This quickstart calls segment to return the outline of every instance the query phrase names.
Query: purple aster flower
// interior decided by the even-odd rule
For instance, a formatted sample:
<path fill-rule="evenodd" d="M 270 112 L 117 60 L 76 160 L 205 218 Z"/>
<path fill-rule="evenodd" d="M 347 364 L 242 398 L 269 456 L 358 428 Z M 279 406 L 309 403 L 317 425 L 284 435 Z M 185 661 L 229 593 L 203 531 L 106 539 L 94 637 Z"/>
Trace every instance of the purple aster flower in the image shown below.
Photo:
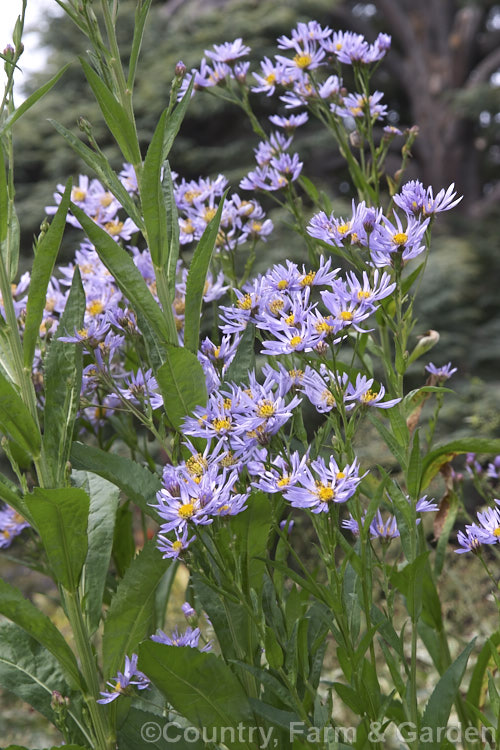
<path fill-rule="evenodd" d="M 157 541 L 157 547 L 163 554 L 163 558 L 167 558 L 178 559 L 189 546 L 193 542 L 196 540 L 196 536 L 192 536 L 188 539 L 188 528 L 186 525 L 181 533 L 176 530 L 176 536 L 175 540 L 171 540 L 162 534 L 158 534 Z"/>
<path fill-rule="evenodd" d="M 186 618 L 188 619 L 196 617 L 196 612 L 189 602 L 188 603 L 187 601 L 182 604 L 181 609 Z"/>
<path fill-rule="evenodd" d="M 285 488 L 294 486 L 299 479 L 303 471 L 305 465 L 308 459 L 308 452 L 301 457 L 297 451 L 290 455 L 289 461 L 281 456 L 274 458 L 269 469 L 267 469 L 263 466 L 258 479 L 251 485 L 265 492 L 272 493 L 283 492 Z"/>
<path fill-rule="evenodd" d="M 127 388 L 117 388 L 125 400 L 129 400 L 136 405 L 141 405 L 148 402 L 153 410 L 163 406 L 163 398 L 159 392 L 158 384 L 152 373 L 150 368 L 145 374 L 139 369 L 136 374 L 132 373 L 126 380 Z"/>
<path fill-rule="evenodd" d="M 396 224 L 394 225 L 386 218 L 382 224 L 376 224 L 371 235 L 370 246 L 371 259 L 375 266 L 382 267 L 389 265 L 393 265 L 395 254 L 399 255 L 403 264 L 407 261 L 417 256 L 426 249 L 422 241 L 430 219 L 419 221 L 413 217 L 408 217 L 406 230 L 404 229 L 399 217 L 395 215 Z"/>
<path fill-rule="evenodd" d="M 395 517 L 390 514 L 384 523 L 380 510 L 377 510 L 376 516 L 373 519 L 369 527 L 370 535 L 372 539 L 379 538 L 385 541 L 389 541 L 400 536 L 400 533 L 397 526 L 397 522 Z"/>
<path fill-rule="evenodd" d="M 374 382 L 373 378 L 369 379 L 363 375 L 357 375 L 355 385 L 348 383 L 345 396 L 346 402 L 355 401 L 364 406 L 386 409 L 390 408 L 401 401 L 401 398 L 394 399 L 383 402 L 382 400 L 385 394 L 385 389 L 382 384 L 377 392 L 371 388 Z"/>
<path fill-rule="evenodd" d="M 429 364 L 425 366 L 425 370 L 428 372 L 438 380 L 443 382 L 450 378 L 457 370 L 457 368 L 452 368 L 452 363 L 450 362 L 443 366 L 439 367 L 435 366 L 431 361 Z"/>
<path fill-rule="evenodd" d="M 14 538 L 18 536 L 25 528 L 29 527 L 29 524 L 19 513 L 9 506 L 6 506 L 0 510 L 0 548 L 6 548 L 10 546 Z"/>
<path fill-rule="evenodd" d="M 343 98 L 341 106 L 335 103 L 331 105 L 332 114 L 336 114 L 342 118 L 350 117 L 357 118 L 368 116 L 373 120 L 378 120 L 387 114 L 387 106 L 379 103 L 383 97 L 383 92 L 377 91 L 368 96 L 359 93 L 349 94 Z"/>
<path fill-rule="evenodd" d="M 285 488 L 283 494 L 293 507 L 306 508 L 315 513 L 327 512 L 332 502 L 336 503 L 345 502 L 355 493 L 358 485 L 363 477 L 359 477 L 359 466 L 357 460 L 346 466 L 341 470 L 334 459 L 330 457 L 328 467 L 321 457 L 304 466 L 303 471 L 293 486 Z"/>
<path fill-rule="evenodd" d="M 275 126 L 283 128 L 287 134 L 294 132 L 296 128 L 301 126 L 308 121 L 308 114 L 305 112 L 298 115 L 290 115 L 289 117 L 285 117 L 277 115 L 270 116 L 269 119 Z"/>
<path fill-rule="evenodd" d="M 174 630 L 170 637 L 164 631 L 158 630 L 156 634 L 149 637 L 153 640 L 153 641 L 167 645 L 179 647 L 183 647 L 198 648 L 201 635 L 200 629 L 188 626 L 184 633 L 179 633 L 178 629 Z M 211 644 L 210 642 L 203 646 L 201 651 L 211 651 Z"/>
<path fill-rule="evenodd" d="M 213 45 L 213 51 L 205 50 L 206 56 L 216 62 L 229 64 L 235 61 L 236 59 L 247 56 L 250 52 L 250 48 L 242 43 L 242 38 L 238 38 L 232 42 L 227 42 L 220 45 Z"/>
<path fill-rule="evenodd" d="M 278 38 L 278 48 L 283 49 L 294 49 L 298 45 L 302 46 L 312 41 L 320 42 L 329 37 L 332 32 L 329 27 L 322 27 L 317 21 L 313 20 L 306 23 L 300 21 L 291 33 L 291 39 L 283 35 Z"/>
<path fill-rule="evenodd" d="M 479 531 L 478 527 L 474 525 L 467 525 L 465 532 L 459 531 L 457 535 L 457 540 L 461 547 L 461 549 L 454 550 L 459 554 L 470 552 L 477 554 L 481 551 L 482 541 L 479 537 L 477 532 Z"/>
<path fill-rule="evenodd" d="M 262 75 L 254 72 L 253 75 L 259 85 L 251 87 L 251 91 L 257 93 L 263 92 L 268 96 L 274 95 L 276 85 L 280 85 L 285 77 L 285 72 L 286 68 L 284 64 L 277 62 L 272 62 L 269 58 L 265 57 L 263 61 L 260 63 Z"/>
<path fill-rule="evenodd" d="M 293 76 L 302 74 L 305 71 L 313 70 L 324 64 L 326 53 L 324 49 L 318 46 L 315 40 L 311 39 L 292 39 L 290 49 L 296 53 L 292 59 L 286 57 L 281 55 L 275 55 L 275 59 L 285 66 L 285 73 Z"/>
<path fill-rule="evenodd" d="M 140 691 L 150 687 L 150 680 L 141 672 L 137 668 L 137 664 L 138 658 L 137 654 L 133 654 L 131 658 L 125 656 L 125 667 L 124 672 L 118 672 L 114 680 L 107 683 L 113 690 L 107 692 L 101 691 L 102 698 L 97 700 L 97 703 L 105 704 L 113 701 L 121 695 L 126 694 L 133 694 L 129 687 L 136 686 Z"/>
<path fill-rule="evenodd" d="M 410 181 L 401 188 L 401 193 L 394 195 L 394 202 L 408 214 L 416 216 L 422 215 L 427 216 L 431 216 L 439 212 L 446 211 L 453 208 L 461 201 L 463 196 L 456 198 L 457 193 L 454 190 L 454 182 L 446 189 L 440 190 L 435 197 L 431 185 L 426 190 L 420 181 Z"/>

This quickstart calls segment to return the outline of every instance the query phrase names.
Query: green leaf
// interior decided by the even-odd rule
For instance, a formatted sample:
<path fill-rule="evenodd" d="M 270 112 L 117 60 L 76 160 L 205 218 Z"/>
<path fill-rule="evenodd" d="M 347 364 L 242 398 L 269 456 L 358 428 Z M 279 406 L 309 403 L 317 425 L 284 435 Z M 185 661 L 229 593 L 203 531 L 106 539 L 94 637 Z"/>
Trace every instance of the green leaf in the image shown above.
<path fill-rule="evenodd" d="M 202 367 L 195 355 L 187 349 L 167 344 L 167 361 L 157 371 L 156 376 L 164 401 L 165 412 L 174 429 L 179 430 L 185 417 L 191 414 L 194 408 L 199 405 L 205 405 L 207 400 L 205 378 Z"/>
<path fill-rule="evenodd" d="M 98 75 L 84 59 L 79 58 L 85 75 L 92 89 L 108 127 L 127 162 L 136 165 L 142 162 L 135 126 L 125 110 Z"/>
<path fill-rule="evenodd" d="M 48 489 L 36 487 L 27 501 L 29 509 L 41 538 L 56 581 L 69 591 L 74 592 L 78 585 L 88 546 L 87 531 L 89 508 L 89 497 L 84 490 L 76 488 L 62 488 Z"/>
<path fill-rule="evenodd" d="M 167 261 L 168 251 L 167 219 L 161 180 L 163 142 L 167 112 L 166 109 L 162 114 L 146 154 L 140 185 L 140 191 L 141 205 L 144 218 L 147 243 L 150 251 L 153 264 L 156 268 L 163 268 Z"/>
<path fill-rule="evenodd" d="M 114 532 L 112 552 L 113 560 L 119 577 L 122 579 L 134 558 L 136 553 L 136 548 L 133 530 L 133 515 L 128 502 L 119 507 L 116 518 Z"/>
<path fill-rule="evenodd" d="M 448 721 L 452 706 L 456 698 L 466 667 L 469 656 L 474 646 L 476 638 L 474 638 L 442 676 L 433 691 L 426 706 L 422 720 L 422 726 L 434 729 L 447 726 Z M 441 740 L 425 744 L 431 750 L 440 750 Z"/>
<path fill-rule="evenodd" d="M 126 655 L 130 656 L 136 649 L 139 642 L 150 634 L 156 588 L 171 561 L 163 559 L 161 553 L 155 546 L 155 541 L 151 540 L 133 560 L 120 583 L 114 596 L 105 621 L 103 637 L 103 669 L 106 680 L 114 675 L 123 667 Z"/>
<path fill-rule="evenodd" d="M 271 504 L 267 495 L 262 492 L 252 492 L 247 501 L 248 507 L 246 511 L 233 517 L 230 523 L 230 529 L 234 536 L 234 541 L 242 572 L 242 583 L 246 590 L 253 589 L 259 593 L 262 589 L 266 567 L 265 561 L 268 541 L 271 524 Z"/>
<path fill-rule="evenodd" d="M 181 648 L 148 641 L 139 646 L 139 667 L 163 693 L 174 709 L 196 726 L 210 728 L 235 727 L 252 722 L 252 713 L 244 690 L 228 666 L 218 657 L 211 653 L 206 653 L 190 648 Z M 236 735 L 235 742 L 231 742 L 231 748 L 250 748 L 249 743 L 239 741 Z"/>
<path fill-rule="evenodd" d="M 78 668 L 74 654 L 62 635 L 49 618 L 29 601 L 25 599 L 20 591 L 0 578 L 0 613 L 16 624 L 54 655 L 60 665 L 69 684 L 76 689 L 83 689 L 84 684 Z"/>
<path fill-rule="evenodd" d="M 182 99 L 168 118 L 165 130 L 162 157 L 162 163 L 166 160 L 182 123 L 188 106 L 191 99 L 194 83 L 194 77 L 193 77 Z"/>
<path fill-rule="evenodd" d="M 219 228 L 223 206 L 228 190 L 226 190 L 220 201 L 216 214 L 206 227 L 198 243 L 189 267 L 186 285 L 185 310 L 184 345 L 194 353 L 198 351 L 199 343 L 200 320 L 204 289 L 207 275 Z"/>
<path fill-rule="evenodd" d="M 31 515 L 23 497 L 16 486 L 11 480 L 0 474 L 0 500 L 6 503 L 23 516 L 30 523 Z"/>
<path fill-rule="evenodd" d="M 134 308 L 140 311 L 148 320 L 160 340 L 168 340 L 169 334 L 165 318 L 159 306 L 150 291 L 140 272 L 134 263 L 131 255 L 114 241 L 106 231 L 99 226 L 75 205 L 71 203 L 71 209 L 91 241 L 95 246 L 100 258 L 113 277 L 122 292 Z"/>
<path fill-rule="evenodd" d="M 54 218 L 47 232 L 37 246 L 32 268 L 26 311 L 25 328 L 23 338 L 24 364 L 27 369 L 31 370 L 36 345 L 39 335 L 39 328 L 42 320 L 46 299 L 47 288 L 52 273 L 66 223 L 66 218 L 69 206 L 71 191 L 71 180 L 69 180 Z"/>
<path fill-rule="evenodd" d="M 66 127 L 54 120 L 49 119 L 49 121 L 57 131 L 86 164 L 95 171 L 98 177 L 102 182 L 118 200 L 128 215 L 141 230 L 143 227 L 143 222 L 142 217 L 135 203 L 115 173 L 106 159 L 101 153 L 97 153 L 87 146 Z"/>
<path fill-rule="evenodd" d="M 84 568 L 84 594 L 85 610 L 88 620 L 90 634 L 94 633 L 98 626 L 101 618 L 103 594 L 112 551 L 114 530 L 119 498 L 119 488 L 96 474 L 89 472 L 75 472 L 72 478 L 77 486 L 83 488 L 87 493 L 90 499 L 88 522 L 88 550 Z"/>
<path fill-rule="evenodd" d="M 13 112 L 4 120 L 0 127 L 0 137 L 4 135 L 21 116 L 28 110 L 52 88 L 67 70 L 70 64 L 67 64 L 45 84 L 38 89 L 31 95 Z"/>
<path fill-rule="evenodd" d="M 30 705 L 53 723 L 55 715 L 51 706 L 52 692 L 57 691 L 64 696 L 69 696 L 69 689 L 57 660 L 39 643 L 14 623 L 2 622 L 0 626 L 0 687 L 9 691 Z M 75 731 L 79 718 L 78 704 L 72 696 L 67 721 L 71 730 Z"/>
<path fill-rule="evenodd" d="M 11 383 L 0 372 L 0 430 L 14 440 L 25 451 L 31 456 L 39 457 L 41 448 L 41 438 L 39 429 L 27 407 Z"/>
<path fill-rule="evenodd" d="M 149 505 L 155 501 L 157 492 L 161 489 L 162 485 L 160 478 L 145 467 L 130 459 L 114 453 L 104 451 L 96 447 L 74 441 L 71 452 L 71 461 L 73 468 L 92 472 L 111 482 L 121 489 L 123 493 L 146 513 L 156 520 L 160 520 L 156 512 Z"/>
<path fill-rule="evenodd" d="M 169 293 L 171 299 L 174 300 L 175 296 L 175 288 L 177 265 L 180 245 L 179 241 L 180 231 L 178 214 L 173 187 L 173 181 L 170 168 L 168 161 L 164 162 L 164 171 L 162 183 L 163 199 L 166 213 L 167 227 L 166 225 L 167 239 L 167 266 L 166 270 Z"/>
<path fill-rule="evenodd" d="M 473 438 L 462 438 L 438 447 L 427 455 L 423 461 L 423 470 L 421 486 L 421 491 L 423 491 L 438 472 L 442 466 L 452 460 L 455 456 L 466 453 L 475 453 L 496 454 L 500 454 L 500 439 Z"/>
<path fill-rule="evenodd" d="M 404 468 L 406 464 L 406 459 L 404 446 L 399 441 L 387 428 L 382 422 L 379 417 L 367 411 L 367 415 L 370 421 L 378 431 L 385 443 L 402 468 Z"/>
<path fill-rule="evenodd" d="M 492 655 L 492 649 L 496 649 L 497 653 L 500 651 L 500 631 L 495 631 L 484 644 L 477 658 L 471 678 L 467 694 L 467 700 L 477 708 L 481 705 L 484 690 L 487 679 L 486 673 L 488 669 L 493 666 L 495 662 Z"/>
<path fill-rule="evenodd" d="M 234 357 L 227 370 L 224 381 L 228 383 L 233 382 L 239 384 L 248 380 L 248 373 L 255 368 L 255 351 L 254 347 L 255 337 L 255 325 L 252 323 L 248 323 L 243 333 Z"/>
<path fill-rule="evenodd" d="M 205 750 L 207 746 L 202 739 L 196 740 L 193 730 L 187 733 L 188 740 L 184 740 L 185 722 L 180 722 L 178 717 L 170 719 L 165 715 L 160 715 L 143 710 L 133 706 L 127 715 L 126 720 L 118 731 L 117 746 L 121 750 L 172 750 L 173 746 L 181 750 Z"/>
<path fill-rule="evenodd" d="M 45 359 L 45 399 L 43 447 L 47 464 L 52 474 L 53 486 L 59 486 L 65 483 L 66 467 L 70 452 L 74 426 L 80 400 L 82 373 L 82 347 L 75 343 L 63 342 L 56 337 L 51 343 Z M 58 336 L 71 334 L 82 327 L 85 309 L 85 293 L 81 281 L 80 270 L 76 267 L 69 296 L 58 327 Z"/>
<path fill-rule="evenodd" d="M 142 6 L 142 7 L 138 4 L 136 8 L 133 39 L 129 62 L 129 73 L 127 83 L 127 88 L 131 91 L 133 90 L 136 68 L 143 37 L 144 28 L 152 2 L 152 0 L 146 0 Z"/>

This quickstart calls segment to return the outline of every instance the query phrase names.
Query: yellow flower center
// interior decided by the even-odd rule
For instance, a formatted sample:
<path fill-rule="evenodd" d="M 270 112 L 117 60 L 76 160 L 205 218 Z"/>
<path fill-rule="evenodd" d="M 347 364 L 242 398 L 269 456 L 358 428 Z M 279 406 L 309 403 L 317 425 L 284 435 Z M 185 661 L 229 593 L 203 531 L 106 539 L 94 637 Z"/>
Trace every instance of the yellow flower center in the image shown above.
<path fill-rule="evenodd" d="M 271 73 L 267 75 L 265 79 L 266 83 L 270 84 L 271 85 L 275 83 L 276 81 L 276 75 L 273 73 Z"/>
<path fill-rule="evenodd" d="M 371 294 L 371 292 L 369 291 L 359 290 L 357 294 L 357 297 L 359 300 L 366 299 L 370 298 Z"/>
<path fill-rule="evenodd" d="M 333 327 L 329 325 L 326 321 L 321 321 L 321 322 L 316 323 L 315 328 L 318 333 L 330 333 L 333 329 Z"/>
<path fill-rule="evenodd" d="M 277 486 L 279 487 L 283 487 L 288 485 L 290 481 L 290 477 L 286 475 L 282 476 L 277 482 Z"/>
<path fill-rule="evenodd" d="M 361 401 L 364 403 L 369 403 L 375 399 L 378 395 L 378 392 L 374 391 L 370 389 L 366 393 L 361 396 Z"/>
<path fill-rule="evenodd" d="M 48 312 L 52 312 L 55 309 L 56 299 L 52 297 L 51 298 L 47 298 L 45 306 L 45 308 Z"/>
<path fill-rule="evenodd" d="M 322 398 L 325 399 L 326 405 L 332 408 L 336 406 L 336 402 L 334 397 L 330 390 L 324 390 L 322 394 Z"/>
<path fill-rule="evenodd" d="M 279 290 L 283 290 L 287 288 L 288 288 L 288 281 L 284 279 L 283 279 L 278 282 L 277 287 Z"/>
<path fill-rule="evenodd" d="M 195 199 L 201 195 L 201 191 L 193 190 L 189 191 L 184 192 L 184 199 L 187 203 L 192 204 Z"/>
<path fill-rule="evenodd" d="M 290 340 L 290 345 L 293 347 L 291 348 L 296 348 L 302 341 L 302 337 L 298 335 L 293 337 Z"/>
<path fill-rule="evenodd" d="M 109 192 L 105 192 L 101 197 L 100 199 L 100 203 L 103 207 L 107 207 L 112 203 L 113 199 L 113 195 Z"/>
<path fill-rule="evenodd" d="M 334 492 L 333 488 L 323 485 L 319 485 L 317 489 L 317 494 L 319 498 L 322 502 L 330 502 L 334 497 Z"/>
<path fill-rule="evenodd" d="M 71 195 L 71 199 L 75 202 L 75 201 L 80 202 L 84 201 L 86 197 L 86 192 L 84 189 L 80 188 L 73 188 Z"/>
<path fill-rule="evenodd" d="M 205 470 L 208 466 L 207 460 L 199 453 L 195 455 L 190 457 L 186 462 L 186 467 L 189 474 L 193 476 L 199 476 L 203 474 Z"/>
<path fill-rule="evenodd" d="M 120 221 L 109 221 L 104 226 L 105 230 L 112 236 L 119 235 L 123 228 L 124 224 Z"/>
<path fill-rule="evenodd" d="M 194 503 L 186 503 L 180 507 L 178 513 L 181 518 L 185 520 L 189 519 L 193 516 L 195 508 Z"/>
<path fill-rule="evenodd" d="M 277 315 L 279 311 L 283 308 L 285 302 L 281 299 L 275 299 L 270 303 L 269 308 L 271 314 L 276 315 Z"/>
<path fill-rule="evenodd" d="M 121 683 L 122 682 L 118 681 L 115 686 L 115 692 L 121 692 L 122 688 Z"/>
<path fill-rule="evenodd" d="M 403 245 L 407 242 L 408 238 L 407 234 L 403 233 L 397 233 L 393 236 L 392 240 L 394 244 L 401 246 Z"/>
<path fill-rule="evenodd" d="M 293 61 L 299 69 L 306 69 L 312 62 L 312 58 L 310 54 L 306 53 L 299 53 L 294 56 Z"/>
<path fill-rule="evenodd" d="M 182 231 L 186 234 L 193 234 L 194 232 L 194 227 L 191 220 L 189 219 L 185 219 L 187 220 L 182 220 L 180 224 Z"/>
<path fill-rule="evenodd" d="M 338 473 L 337 471 L 336 477 L 337 479 L 341 479 L 345 478 L 345 473 L 341 471 L 339 471 Z"/>
<path fill-rule="evenodd" d="M 84 328 L 77 330 L 77 332 L 78 336 L 83 339 L 87 338 L 88 333 L 88 329 Z"/>
<path fill-rule="evenodd" d="M 311 286 L 314 281 L 316 273 L 315 271 L 310 271 L 309 273 L 305 275 L 303 279 L 302 278 L 300 282 L 301 286 Z"/>
<path fill-rule="evenodd" d="M 231 409 L 232 405 L 232 399 L 228 397 L 226 397 L 223 402 L 223 406 L 226 411 Z"/>
<path fill-rule="evenodd" d="M 295 322 L 295 316 L 296 315 L 292 314 L 285 318 L 285 323 L 289 326 L 293 326 Z"/>
<path fill-rule="evenodd" d="M 218 359 L 220 355 L 220 347 L 215 347 L 213 351 L 213 354 L 214 358 Z"/>
<path fill-rule="evenodd" d="M 262 226 L 263 226 L 261 222 L 254 221 L 251 226 L 252 232 L 257 233 L 258 233 L 262 230 Z"/>
<path fill-rule="evenodd" d="M 350 225 L 347 223 L 337 226 L 337 231 L 342 235 L 346 234 L 349 230 L 350 229 Z"/>
<path fill-rule="evenodd" d="M 342 311 L 339 316 L 343 321 L 352 321 L 353 317 L 353 316 L 352 312 L 348 311 Z"/>
<path fill-rule="evenodd" d="M 243 298 L 238 301 L 237 305 L 239 309 L 246 310 L 250 310 L 252 307 L 252 300 L 250 294 L 246 294 Z"/>
<path fill-rule="evenodd" d="M 268 418 L 274 415 L 275 411 L 275 407 L 270 400 L 263 400 L 259 405 L 257 409 L 257 416 L 264 418 Z"/>
<path fill-rule="evenodd" d="M 217 419 L 212 420 L 212 425 L 217 433 L 230 428 L 231 426 L 231 422 L 229 418 L 225 418 L 221 419 L 215 418 Z"/>
<path fill-rule="evenodd" d="M 178 540 L 177 540 L 172 543 L 172 549 L 174 552 L 178 552 L 182 550 L 183 546 L 183 545 L 182 541 Z"/>
<path fill-rule="evenodd" d="M 208 224 L 214 217 L 217 211 L 217 209 L 212 207 L 212 208 L 208 207 L 204 209 L 203 215 L 204 221 Z"/>
<path fill-rule="evenodd" d="M 103 312 L 104 308 L 103 302 L 99 300 L 94 300 L 86 306 L 87 311 L 90 315 L 95 316 Z"/>
<path fill-rule="evenodd" d="M 500 537 L 500 527 L 498 527 L 494 529 L 493 534 L 494 536 L 499 537 Z"/>

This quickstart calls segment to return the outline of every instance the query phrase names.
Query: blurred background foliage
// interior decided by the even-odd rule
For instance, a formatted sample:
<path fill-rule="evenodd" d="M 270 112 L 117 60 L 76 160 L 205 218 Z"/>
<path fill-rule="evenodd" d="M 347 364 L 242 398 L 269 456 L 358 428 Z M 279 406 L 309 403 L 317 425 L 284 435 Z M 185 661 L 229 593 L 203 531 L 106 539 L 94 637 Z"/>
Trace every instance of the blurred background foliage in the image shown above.
<path fill-rule="evenodd" d="M 145 38 L 134 101 L 141 139 L 146 146 L 167 100 L 176 62 L 182 59 L 188 69 L 199 64 L 205 48 L 240 37 L 252 48 L 253 69 L 257 71 L 259 59 L 276 54 L 276 37 L 289 33 L 298 21 L 316 20 L 337 29 L 359 31 L 372 41 L 381 30 L 392 35 L 393 48 L 376 73 L 375 84 L 385 95 L 390 123 L 402 128 L 417 124 L 419 131 L 406 179 L 418 178 L 437 191 L 453 182 L 465 198 L 456 210 L 439 218 L 434 231 L 434 243 L 418 304 L 415 336 L 432 327 L 441 333 L 441 343 L 427 356 L 438 365 L 451 360 L 460 368 L 452 383 L 459 395 L 448 399 L 443 422 L 445 433 L 498 435 L 500 426 L 498 369 L 500 362 L 499 230 L 500 98 L 500 5 L 488 0 L 411 0 L 375 0 L 365 3 L 331 0 L 154 0 Z M 23 232 L 22 242 L 28 266 L 32 236 L 37 233 L 58 182 L 65 182 L 68 176 L 89 172 L 48 122 L 49 117 L 59 121 L 79 135 L 77 121 L 82 115 L 92 124 L 94 136 L 117 169 L 122 163 L 89 92 L 76 57 L 86 54 L 84 38 L 65 16 L 53 15 L 42 30 L 42 42 L 49 52 L 46 68 L 29 81 L 28 93 L 69 60 L 74 62 L 54 90 L 20 120 L 16 133 L 17 205 Z M 170 157 L 172 169 L 188 179 L 224 173 L 235 191 L 242 176 L 254 166 L 253 149 L 258 142 L 242 112 L 207 94 L 196 95 Z M 331 198 L 336 215 L 349 213 L 352 190 L 341 160 L 328 135 L 312 122 L 298 132 L 294 144 L 304 163 L 304 174 L 321 186 Z M 286 218 L 278 210 L 271 213 L 276 229 L 266 246 L 261 244 L 257 270 L 262 270 L 286 256 L 301 261 L 307 260 L 302 242 L 285 227 Z M 124 57 L 128 54 L 134 20 L 135 0 L 121 0 L 118 30 Z M 255 94 L 251 99 L 262 122 L 279 110 L 278 100 Z M 410 387 L 423 385 L 425 361 L 418 361 L 409 375 Z M 389 174 L 399 167 L 399 149 L 397 139 L 388 161 Z M 69 233 L 65 251 L 69 259 L 79 238 Z"/>

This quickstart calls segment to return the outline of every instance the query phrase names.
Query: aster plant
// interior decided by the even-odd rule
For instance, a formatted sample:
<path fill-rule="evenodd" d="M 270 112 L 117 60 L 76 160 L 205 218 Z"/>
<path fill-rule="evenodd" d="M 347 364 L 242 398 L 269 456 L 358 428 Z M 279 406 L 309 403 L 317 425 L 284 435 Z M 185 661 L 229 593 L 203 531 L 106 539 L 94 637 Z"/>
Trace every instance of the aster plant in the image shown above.
<path fill-rule="evenodd" d="M 139 0 L 128 68 L 122 65 L 115 32 L 119 3 L 102 0 L 97 16 L 90 1 L 55 0 L 87 37 L 92 51 L 82 68 L 125 162 L 114 172 L 83 117 L 80 138 L 55 121 L 54 127 L 94 173 L 57 187 L 35 245 L 32 269 L 18 278 L 18 236 L 14 205 L 12 132 L 17 119 L 57 82 L 60 73 L 16 109 L 12 73 L 22 53 L 23 8 L 11 46 L 4 51 L 6 83 L 0 114 L 0 293 L 0 430 L 12 476 L 0 476 L 0 549 L 6 555 L 52 579 L 72 634 L 74 650 L 53 622 L 9 582 L 0 580 L 0 684 L 26 699 L 56 725 L 72 750 L 166 746 L 171 725 L 198 747 L 279 748 L 385 748 L 393 731 L 405 747 L 449 747 L 448 727 L 458 729 L 463 747 L 477 748 L 498 740 L 498 692 L 489 668 L 498 665 L 498 631 L 481 644 L 472 641 L 452 656 L 437 588 L 460 505 L 461 476 L 450 462 L 465 453 L 467 471 L 489 506 L 456 537 L 457 551 L 478 557 L 497 589 L 492 557 L 500 538 L 499 443 L 470 437 L 439 445 L 434 437 L 453 364 L 418 363 L 440 339 L 436 330 L 415 336 L 414 300 L 424 275 L 434 221 L 461 201 L 453 186 L 437 190 L 403 178 L 416 130 L 400 131 L 384 122 L 383 92 L 371 90 L 373 74 L 390 50 L 391 38 L 382 32 L 373 43 L 351 32 L 303 22 L 277 40 L 279 52 L 252 71 L 244 39 L 214 45 L 192 72 L 177 64 L 168 101 L 145 152 L 138 142 L 133 109 L 134 78 L 150 2 Z M 192 96 L 221 96 L 246 111 L 259 141 L 254 150 L 257 164 L 234 190 L 223 175 L 188 180 L 172 171 L 167 157 Z M 314 117 L 326 127 L 349 170 L 355 195 L 347 216 L 316 188 L 293 144 L 294 132 Z M 265 207 L 275 201 L 288 211 L 303 242 L 305 263 L 283 259 L 261 275 L 253 275 L 254 260 L 274 228 Z M 189 574 L 181 625 L 169 627 L 165 613 L 179 565 Z M 83 232 L 72 262 L 55 265 L 66 222 Z M 259 121 L 251 104 L 258 94 L 280 100 L 284 112 L 269 117 L 273 130 Z M 426 648 L 433 666 L 433 690 L 422 698 L 417 659 L 419 648 Z M 385 157 L 400 138 L 401 167 L 395 175 L 386 174 Z M 433 551 L 426 531 L 428 514 L 436 514 Z M 469 662 L 474 664 L 466 696 L 460 688 Z M 408 393 L 409 369 L 422 385 Z M 377 441 L 386 451 L 371 457 L 367 447 Z M 355 733 L 342 737 L 349 714 Z M 344 88 L 348 70 L 356 90 Z M 496 456 L 484 468 L 480 455 Z"/>

